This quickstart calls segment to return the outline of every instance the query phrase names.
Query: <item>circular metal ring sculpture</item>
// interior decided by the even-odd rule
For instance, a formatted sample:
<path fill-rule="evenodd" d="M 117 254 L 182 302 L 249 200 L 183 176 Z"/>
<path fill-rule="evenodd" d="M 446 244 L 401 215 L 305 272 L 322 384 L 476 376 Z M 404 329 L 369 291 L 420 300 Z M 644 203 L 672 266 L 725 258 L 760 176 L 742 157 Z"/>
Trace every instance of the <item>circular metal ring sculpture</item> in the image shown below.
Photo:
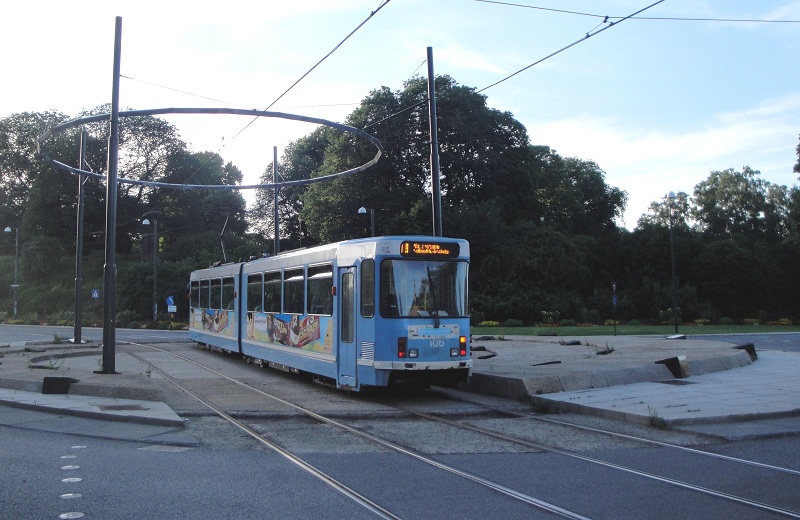
<path fill-rule="evenodd" d="M 383 147 L 378 139 L 358 128 L 323 119 L 278 112 L 244 109 L 220 108 L 162 108 L 156 109 L 119 111 L 119 117 L 145 116 L 167 114 L 248 115 L 258 117 L 270 117 L 319 124 L 344 131 L 366 140 L 376 146 L 377 152 L 371 160 L 354 168 L 333 174 L 308 179 L 285 181 L 280 183 L 245 185 L 210 185 L 180 184 L 122 178 L 116 179 L 120 183 L 175 189 L 240 190 L 305 185 L 346 176 L 361 172 L 377 163 L 383 152 Z M 37 150 L 47 159 L 60 168 L 73 173 L 106 180 L 106 175 L 98 174 L 73 167 L 51 158 L 42 150 L 42 145 L 47 139 L 64 131 L 85 124 L 106 121 L 111 117 L 109 113 L 72 120 L 53 127 L 37 138 Z"/>

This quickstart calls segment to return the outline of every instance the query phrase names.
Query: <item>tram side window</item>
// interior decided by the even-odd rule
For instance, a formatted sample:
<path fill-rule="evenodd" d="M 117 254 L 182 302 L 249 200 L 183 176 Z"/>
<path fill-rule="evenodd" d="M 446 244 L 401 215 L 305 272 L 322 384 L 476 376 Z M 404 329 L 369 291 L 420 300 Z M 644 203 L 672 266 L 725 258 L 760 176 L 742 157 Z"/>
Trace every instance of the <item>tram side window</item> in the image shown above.
<path fill-rule="evenodd" d="M 247 294 L 247 310 L 250 312 L 261 312 L 263 309 L 263 304 L 262 300 L 263 296 L 263 281 L 261 273 L 257 273 L 248 275 Z"/>
<path fill-rule="evenodd" d="M 209 309 L 220 309 L 221 299 L 221 279 L 216 278 L 210 280 L 210 288 Z"/>
<path fill-rule="evenodd" d="M 264 273 L 264 311 L 272 313 L 281 313 L 281 277 L 280 272 Z"/>
<path fill-rule="evenodd" d="M 204 309 L 209 308 L 210 294 L 210 280 L 206 279 L 200 281 L 200 295 L 198 303 L 198 307 Z"/>
<path fill-rule="evenodd" d="M 227 310 L 234 310 L 234 299 L 235 295 L 234 284 L 234 279 L 231 277 L 223 278 L 222 285 L 222 309 Z"/>
<path fill-rule="evenodd" d="M 200 307 L 200 282 L 196 280 L 191 281 L 190 288 L 190 307 L 195 308 Z"/>
<path fill-rule="evenodd" d="M 308 285 L 307 289 L 308 293 L 308 314 L 328 315 L 332 315 L 333 299 L 332 295 L 333 275 L 331 264 L 321 266 L 308 267 Z"/>
<path fill-rule="evenodd" d="M 297 314 L 303 314 L 304 304 L 304 291 L 305 287 L 304 278 L 304 273 L 302 268 L 298 269 L 288 269 L 284 271 L 284 284 L 283 282 L 284 294 L 283 307 L 284 313 Z"/>
<path fill-rule="evenodd" d="M 375 313 L 375 264 L 373 259 L 367 259 L 361 262 L 361 293 L 360 302 L 361 315 L 366 318 L 373 317 Z"/>

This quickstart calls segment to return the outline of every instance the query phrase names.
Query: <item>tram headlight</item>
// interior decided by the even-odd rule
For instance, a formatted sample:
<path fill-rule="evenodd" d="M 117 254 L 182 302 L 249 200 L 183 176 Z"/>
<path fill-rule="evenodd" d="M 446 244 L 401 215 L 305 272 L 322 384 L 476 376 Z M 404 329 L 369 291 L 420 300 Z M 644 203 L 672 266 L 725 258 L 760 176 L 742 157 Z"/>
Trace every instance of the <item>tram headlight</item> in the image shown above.
<path fill-rule="evenodd" d="M 408 352 L 408 357 L 411 358 L 417 358 L 418 356 L 418 349 L 409 349 Z"/>
<path fill-rule="evenodd" d="M 452 348 L 451 347 L 450 352 L 451 357 L 458 357 L 459 355 L 459 349 L 457 348 Z"/>

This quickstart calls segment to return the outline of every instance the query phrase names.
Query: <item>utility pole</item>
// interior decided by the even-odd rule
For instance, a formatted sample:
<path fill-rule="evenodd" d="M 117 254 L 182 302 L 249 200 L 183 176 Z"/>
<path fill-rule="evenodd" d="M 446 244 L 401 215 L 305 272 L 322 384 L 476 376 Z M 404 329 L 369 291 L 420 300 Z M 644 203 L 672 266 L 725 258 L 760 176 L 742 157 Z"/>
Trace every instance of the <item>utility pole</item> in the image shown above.
<path fill-rule="evenodd" d="M 83 175 L 78 175 L 78 201 L 76 231 L 76 256 L 75 279 L 74 312 L 74 330 L 72 342 L 76 344 L 82 343 L 82 268 L 83 242 L 84 208 L 84 192 L 83 187 L 86 180 Z M 88 137 L 87 131 L 83 127 L 81 131 L 79 161 L 79 170 L 86 170 L 86 148 Z"/>
<path fill-rule="evenodd" d="M 120 73 L 122 17 L 116 17 L 111 110 L 107 168 L 106 213 L 103 316 L 103 337 L 102 374 L 115 374 L 116 284 L 116 222 L 118 183 L 117 179 L 119 146 L 119 95 Z"/>
<path fill-rule="evenodd" d="M 427 47 L 428 78 L 429 117 L 430 127 L 431 166 L 432 186 L 433 231 L 433 236 L 442 236 L 441 194 L 440 185 L 440 167 L 438 149 L 438 133 L 436 117 L 435 82 L 432 47 Z"/>

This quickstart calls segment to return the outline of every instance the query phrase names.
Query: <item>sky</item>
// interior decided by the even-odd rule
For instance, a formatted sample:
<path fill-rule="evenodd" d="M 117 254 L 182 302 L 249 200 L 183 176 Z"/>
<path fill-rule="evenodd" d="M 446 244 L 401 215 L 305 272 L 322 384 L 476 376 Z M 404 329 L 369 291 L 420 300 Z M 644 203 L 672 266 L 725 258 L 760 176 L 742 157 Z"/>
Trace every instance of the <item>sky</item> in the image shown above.
<path fill-rule="evenodd" d="M 15 113 L 55 110 L 71 116 L 111 101 L 115 19 L 122 18 L 120 104 L 123 109 L 179 107 L 223 107 L 267 109 L 342 122 L 370 91 L 385 86 L 398 91 L 413 74 L 427 76 L 426 49 L 432 47 L 436 75 L 449 75 L 462 85 L 482 90 L 490 107 L 509 112 L 527 128 L 532 144 L 549 146 L 563 156 L 595 161 L 606 174 L 606 183 L 628 192 L 628 206 L 620 224 L 632 230 L 649 205 L 672 191 L 689 193 L 713 171 L 750 166 L 769 182 L 790 187 L 798 182 L 793 170 L 800 131 L 800 0 L 664 0 L 638 16 L 685 20 L 621 19 L 652 4 L 657 0 L 518 0 L 503 3 L 471 0 L 389 0 L 381 9 L 382 0 L 194 1 L 44 0 L 9 4 L 0 8 L 0 68 L 2 75 L 0 118 Z M 252 118 L 239 116 L 165 115 L 195 151 L 214 151 L 243 170 L 245 184 L 256 183 L 277 150 L 314 130 L 315 125 L 262 118 L 248 126 Z M 279 97 L 377 9 L 374 15 L 342 45 L 278 101 Z M 500 80 L 581 39 L 578 44 L 494 86 Z"/>

